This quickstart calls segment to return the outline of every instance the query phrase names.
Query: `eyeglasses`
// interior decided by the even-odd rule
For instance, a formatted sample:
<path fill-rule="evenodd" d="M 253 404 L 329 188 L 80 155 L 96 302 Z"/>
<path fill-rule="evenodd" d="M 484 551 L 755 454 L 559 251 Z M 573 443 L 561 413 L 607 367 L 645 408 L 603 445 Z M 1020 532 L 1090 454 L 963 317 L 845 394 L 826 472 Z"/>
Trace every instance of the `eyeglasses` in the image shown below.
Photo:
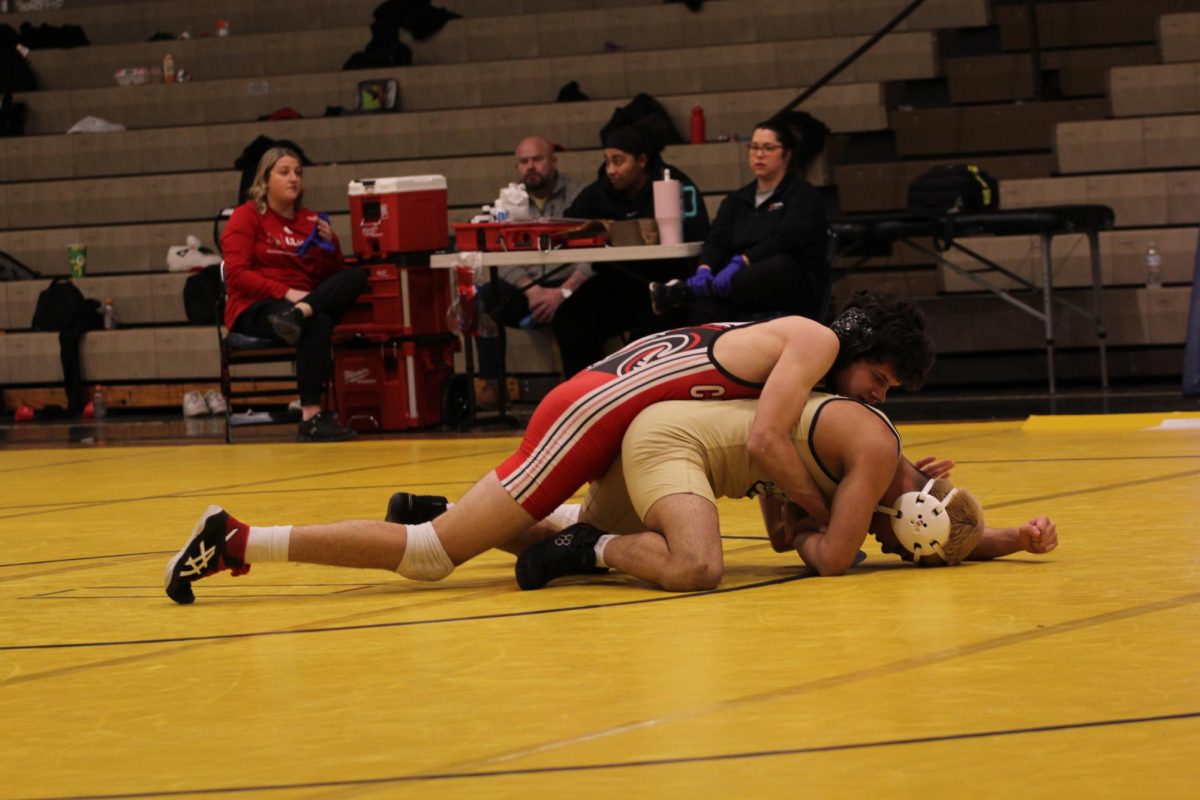
<path fill-rule="evenodd" d="M 781 145 L 777 144 L 766 144 L 752 143 L 748 145 L 748 151 L 752 153 L 759 153 L 770 154 L 783 149 Z"/>

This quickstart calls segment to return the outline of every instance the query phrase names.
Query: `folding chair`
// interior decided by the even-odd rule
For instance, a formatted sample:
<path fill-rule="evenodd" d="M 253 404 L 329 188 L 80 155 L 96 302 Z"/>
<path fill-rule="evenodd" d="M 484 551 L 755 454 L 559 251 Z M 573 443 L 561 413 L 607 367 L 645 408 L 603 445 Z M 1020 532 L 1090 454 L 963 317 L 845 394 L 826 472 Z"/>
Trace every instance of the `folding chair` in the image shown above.
<path fill-rule="evenodd" d="M 296 349 L 273 338 L 259 338 L 224 329 L 223 325 L 226 297 L 225 265 L 222 261 L 220 268 L 221 283 L 218 297 L 216 325 L 220 357 L 220 388 L 226 407 L 225 441 L 233 444 L 233 427 L 245 425 L 276 424 L 297 421 L 290 417 L 272 414 L 267 412 L 235 414 L 233 400 L 251 398 L 277 398 L 281 395 L 289 395 L 295 392 L 294 384 L 286 388 L 276 386 L 266 387 L 257 384 L 269 381 L 278 382 L 283 376 L 276 374 L 232 375 L 232 368 L 244 365 L 275 363 L 291 363 L 293 375 L 295 370 Z M 251 384 L 248 388 L 234 388 L 234 382 Z"/>

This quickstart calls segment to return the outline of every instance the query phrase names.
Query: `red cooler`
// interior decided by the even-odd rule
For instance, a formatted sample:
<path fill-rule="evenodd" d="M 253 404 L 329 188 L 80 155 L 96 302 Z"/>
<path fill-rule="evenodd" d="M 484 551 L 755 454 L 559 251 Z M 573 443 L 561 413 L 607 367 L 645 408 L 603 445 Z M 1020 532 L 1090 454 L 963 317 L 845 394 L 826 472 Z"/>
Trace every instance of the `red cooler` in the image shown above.
<path fill-rule="evenodd" d="M 353 250 L 363 259 L 378 259 L 391 255 L 444 249 L 448 244 L 447 185 L 445 178 L 439 175 L 426 175 L 355 180 L 350 181 L 348 191 L 351 214 Z"/>

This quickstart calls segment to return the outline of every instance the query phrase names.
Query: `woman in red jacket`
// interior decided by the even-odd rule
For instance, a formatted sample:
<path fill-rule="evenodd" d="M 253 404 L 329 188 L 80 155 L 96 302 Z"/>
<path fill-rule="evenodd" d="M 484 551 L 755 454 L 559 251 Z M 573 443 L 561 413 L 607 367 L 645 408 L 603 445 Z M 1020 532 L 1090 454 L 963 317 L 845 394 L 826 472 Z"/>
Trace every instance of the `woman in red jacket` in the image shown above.
<path fill-rule="evenodd" d="M 262 338 L 276 338 L 297 347 L 296 370 L 302 413 L 298 436 L 299 441 L 339 441 L 352 438 L 355 432 L 340 425 L 334 413 L 321 411 L 321 396 L 328 377 L 333 327 L 366 286 L 367 272 L 360 268 L 344 269 L 338 240 L 328 221 L 302 205 L 302 165 L 297 153 L 287 148 L 273 147 L 262 156 L 246 202 L 236 208 L 222 236 L 227 296 L 224 324 L 231 331 Z"/>

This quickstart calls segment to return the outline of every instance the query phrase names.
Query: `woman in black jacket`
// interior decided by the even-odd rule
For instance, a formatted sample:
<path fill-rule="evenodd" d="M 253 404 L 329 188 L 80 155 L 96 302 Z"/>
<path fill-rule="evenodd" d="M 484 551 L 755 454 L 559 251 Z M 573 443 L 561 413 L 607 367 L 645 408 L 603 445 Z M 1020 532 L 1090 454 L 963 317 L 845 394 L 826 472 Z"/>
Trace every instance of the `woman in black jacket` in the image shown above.
<path fill-rule="evenodd" d="M 563 300 L 553 324 L 567 378 L 605 356 L 604 344 L 614 335 L 629 332 L 636 337 L 682 325 L 683 318 L 655 317 L 647 296 L 647 282 L 683 278 L 689 269 L 686 259 L 597 263 L 594 275 Z M 672 178 L 692 187 L 696 186 L 680 169 L 663 163 L 657 143 L 651 135 L 634 125 L 612 131 L 604 141 L 605 163 L 600 167 L 597 179 L 584 188 L 564 213 L 567 218 L 621 220 L 654 218 L 653 181 L 662 179 L 664 170 L 669 168 Z M 697 215 L 684 220 L 684 241 L 703 241 L 709 230 L 709 217 L 698 190 Z"/>
<path fill-rule="evenodd" d="M 691 278 L 674 286 L 667 301 L 656 300 L 656 306 L 668 303 L 673 299 L 689 302 L 689 322 L 734 321 L 792 314 L 818 319 L 829 286 L 830 274 L 827 259 L 827 225 L 824 201 L 818 190 L 789 168 L 798 144 L 789 127 L 781 121 L 769 120 L 756 126 L 749 147 L 749 164 L 757 179 L 724 198 L 701 253 L 699 267 Z"/>

